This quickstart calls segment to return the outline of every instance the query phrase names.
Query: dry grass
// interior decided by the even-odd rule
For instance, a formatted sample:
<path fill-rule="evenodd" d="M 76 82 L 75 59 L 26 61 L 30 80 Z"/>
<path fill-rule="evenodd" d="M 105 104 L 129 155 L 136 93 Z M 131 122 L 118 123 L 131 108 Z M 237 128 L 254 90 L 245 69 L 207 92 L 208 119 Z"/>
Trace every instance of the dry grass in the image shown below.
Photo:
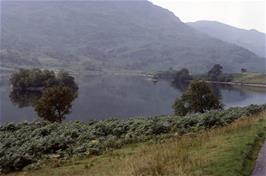
<path fill-rule="evenodd" d="M 215 129 L 208 131 L 202 132 L 199 134 L 191 134 L 184 136 L 180 137 L 180 136 L 173 139 L 163 140 L 155 144 L 149 145 L 144 146 L 140 152 L 129 158 L 127 158 L 126 163 L 120 171 L 119 175 L 144 176 L 175 175 L 182 176 L 203 175 L 207 175 L 204 171 L 213 160 L 220 157 L 219 153 L 229 148 L 232 141 L 227 142 L 226 139 L 229 140 L 231 136 L 233 138 L 235 133 L 237 133 L 242 129 L 250 129 L 251 135 L 252 135 L 251 129 L 252 130 L 254 135 L 256 130 L 252 128 L 253 125 L 265 117 L 266 117 L 266 113 L 265 112 L 261 114 L 260 113 L 259 118 L 255 117 L 243 118 L 238 120 L 232 124 L 226 127 Z"/>

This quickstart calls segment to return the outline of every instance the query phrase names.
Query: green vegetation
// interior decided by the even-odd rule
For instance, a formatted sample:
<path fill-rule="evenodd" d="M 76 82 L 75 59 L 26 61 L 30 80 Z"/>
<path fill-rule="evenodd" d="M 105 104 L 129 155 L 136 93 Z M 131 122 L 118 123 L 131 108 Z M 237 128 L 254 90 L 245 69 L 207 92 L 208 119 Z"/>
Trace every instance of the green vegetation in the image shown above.
<path fill-rule="evenodd" d="M 241 68 L 241 73 L 246 73 L 247 71 L 247 69 L 243 68 Z"/>
<path fill-rule="evenodd" d="M 189 86 L 187 90 L 185 91 L 181 97 L 176 99 L 173 105 L 173 109 L 175 110 L 175 114 L 178 115 L 184 116 L 188 113 L 204 113 L 204 112 L 216 109 L 222 109 L 222 105 L 219 100 L 219 98 L 215 96 L 211 89 L 211 88 L 206 82 L 200 81 L 192 81 Z"/>
<path fill-rule="evenodd" d="M 207 76 L 208 74 L 208 79 L 211 80 L 215 81 L 219 80 L 219 78 L 222 74 L 222 70 L 223 68 L 220 64 L 216 64 L 208 71 Z"/>
<path fill-rule="evenodd" d="M 39 99 L 34 106 L 35 110 L 38 114 L 38 116 L 47 120 L 51 122 L 62 122 L 62 121 L 65 117 L 65 115 L 70 113 L 70 110 L 72 106 L 72 102 L 76 97 L 75 93 L 71 88 L 67 87 L 57 86 L 58 87 L 54 87 L 46 88 Z"/>
<path fill-rule="evenodd" d="M 10 78 L 10 82 L 12 86 L 14 91 L 27 91 L 25 90 L 32 91 L 40 91 L 44 89 L 45 88 L 55 86 L 66 86 L 72 88 L 72 89 L 77 91 L 78 87 L 75 82 L 73 77 L 68 73 L 64 71 L 59 71 L 56 75 L 55 71 L 43 70 L 36 68 L 33 69 L 21 69 L 17 72 L 13 73 Z"/>
<path fill-rule="evenodd" d="M 237 176 L 250 175 L 256 157 L 261 143 L 266 138 L 266 113 L 257 113 L 251 111 L 245 115 L 254 114 L 248 117 L 243 114 L 242 118 L 238 118 L 232 123 L 225 126 L 205 131 L 194 131 L 197 133 L 190 133 L 182 136 L 178 135 L 170 138 L 155 138 L 146 142 L 127 145 L 121 149 L 108 151 L 102 155 L 96 156 L 78 156 L 67 160 L 54 157 L 44 160 L 40 164 L 41 169 L 8 174 L 10 176 L 44 176 L 49 175 L 53 176 L 68 175 L 75 175 L 84 176 L 88 175 L 99 176 L 108 176 L 112 175 L 121 176 L 136 176 L 151 175 L 155 176 L 166 175 L 193 176 L 200 176 L 204 175 L 213 176 Z M 228 115 L 231 113 L 236 113 L 236 110 L 229 112 L 224 111 L 223 113 Z M 256 109 L 249 107 L 251 109 Z"/>
<path fill-rule="evenodd" d="M 174 79 L 178 71 L 172 68 L 167 69 L 169 70 L 164 71 L 160 71 L 153 73 L 152 73 L 154 78 L 157 79 Z"/>
<path fill-rule="evenodd" d="M 9 95 L 9 97 L 12 103 L 20 108 L 31 106 L 35 106 L 34 105 L 39 98 L 41 97 L 42 93 L 41 91 L 31 91 L 23 90 L 25 91 L 12 90 Z"/>
<path fill-rule="evenodd" d="M 182 69 L 178 71 L 177 72 L 175 75 L 174 79 L 172 83 L 176 85 L 188 82 L 193 79 L 189 72 L 189 70 L 185 68 Z"/>
<path fill-rule="evenodd" d="M 10 78 L 10 82 L 14 90 L 19 90 L 35 89 L 47 87 L 51 84 L 56 80 L 55 75 L 55 74 L 53 71 L 36 69 L 20 69 L 19 71 L 12 74 Z"/>
<path fill-rule="evenodd" d="M 220 64 L 216 64 L 208 71 L 207 76 L 207 80 L 212 81 L 228 82 L 230 82 L 232 79 L 232 75 L 230 74 L 224 74 L 223 72 L 223 68 Z"/>
<path fill-rule="evenodd" d="M 236 82 L 237 82 L 253 84 L 266 84 L 266 74 L 259 73 L 245 72 L 246 73 L 233 74 L 233 80 L 231 81 Z"/>
<path fill-rule="evenodd" d="M 9 96 L 12 102 L 20 107 L 33 106 L 39 117 L 43 118 L 51 122 L 60 122 L 64 119 L 66 114 L 69 114 L 72 106 L 72 102 L 78 95 L 78 87 L 73 77 L 68 73 L 64 71 L 60 71 L 56 73 L 52 71 L 35 68 L 36 69 L 21 69 L 17 72 L 13 73 L 10 78 L 10 82 L 13 88 Z"/>
<path fill-rule="evenodd" d="M 165 71 L 161 71 L 159 72 L 153 73 L 153 78 L 156 79 L 163 79 L 170 80 L 171 82 L 171 86 L 175 87 L 176 88 L 181 90 L 185 90 L 188 86 L 189 83 L 193 78 L 190 74 L 189 70 L 186 68 L 184 68 L 180 70 L 176 70 L 172 68 L 168 69 L 170 70 Z"/>
<path fill-rule="evenodd" d="M 259 113 L 266 109 L 266 105 L 259 106 L 257 105 L 252 105 L 245 108 L 232 108 L 222 111 L 216 111 L 203 114 L 184 116 L 186 117 L 172 116 L 167 116 L 152 118 L 121 120 L 114 119 L 98 121 L 91 121 L 84 123 L 78 122 L 52 123 L 44 122 L 13 124 L 8 124 L 0 127 L 0 136 L 1 140 L 0 151 L 0 168 L 1 172 L 7 172 L 37 167 L 39 162 L 44 159 L 54 157 L 62 159 L 72 158 L 74 156 L 89 156 L 103 153 L 114 148 L 119 148 L 126 144 L 144 141 L 158 137 L 162 137 L 186 134 L 193 132 L 197 132 L 212 128 L 224 126 L 233 122 L 241 117 Z"/>
<path fill-rule="evenodd" d="M 176 70 L 172 68 L 169 68 L 169 70 L 163 71 L 161 71 L 153 73 L 153 77 L 156 79 L 166 79 L 173 80 L 172 84 L 173 83 L 175 85 L 187 83 L 189 81 L 193 79 L 193 78 L 190 74 L 189 70 L 187 68 L 183 68 L 179 70 Z"/>

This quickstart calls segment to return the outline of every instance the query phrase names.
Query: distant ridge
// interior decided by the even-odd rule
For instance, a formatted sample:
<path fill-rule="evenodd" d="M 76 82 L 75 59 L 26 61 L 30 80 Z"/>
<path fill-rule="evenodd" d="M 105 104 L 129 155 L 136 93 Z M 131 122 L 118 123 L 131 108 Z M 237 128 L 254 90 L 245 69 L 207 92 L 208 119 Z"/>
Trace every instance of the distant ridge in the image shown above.
<path fill-rule="evenodd" d="M 264 60 L 245 48 L 213 38 L 194 29 L 182 22 L 171 12 L 147 1 L 73 1 L 64 1 L 50 2 L 37 0 L 36 2 L 28 1 L 20 2 L 6 1 L 2 2 L 2 31 L 1 40 L 2 45 L 0 53 L 1 55 L 1 66 L 10 68 L 19 67 L 32 67 L 67 68 L 80 71 L 109 70 L 131 70 L 152 71 L 169 69 L 170 67 L 178 69 L 186 67 L 195 72 L 205 72 L 213 65 L 217 63 L 224 66 L 225 71 L 232 72 L 239 72 L 241 68 L 246 68 L 253 71 L 264 71 Z"/>
<path fill-rule="evenodd" d="M 220 39 L 227 42 L 233 43 L 248 49 L 253 52 L 262 57 L 266 57 L 266 34 L 258 31 L 254 29 L 247 30 L 235 27 L 215 21 L 199 21 L 195 22 L 187 23 L 189 25 L 197 30 L 198 30 L 209 35 L 210 36 Z"/>

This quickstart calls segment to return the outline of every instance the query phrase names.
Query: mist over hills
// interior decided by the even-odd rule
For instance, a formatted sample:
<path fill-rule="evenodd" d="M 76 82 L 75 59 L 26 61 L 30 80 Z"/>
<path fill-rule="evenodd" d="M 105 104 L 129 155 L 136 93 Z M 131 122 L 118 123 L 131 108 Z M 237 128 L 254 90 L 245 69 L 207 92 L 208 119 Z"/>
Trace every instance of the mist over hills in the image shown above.
<path fill-rule="evenodd" d="M 208 35 L 222 40 L 228 42 L 241 46 L 248 49 L 258 55 L 262 57 L 266 57 L 266 34 L 255 30 L 248 30 L 242 29 L 225 24 L 219 22 L 213 21 L 198 21 L 196 22 L 186 23 L 190 26 L 204 33 L 208 34 Z"/>
<path fill-rule="evenodd" d="M 226 71 L 237 72 L 242 68 L 246 68 L 255 71 L 264 71 L 264 59 L 256 55 L 252 52 L 242 47 L 213 38 L 194 29 L 185 24 L 171 12 L 147 1 L 95 1 L 91 2 L 79 1 L 59 1 L 55 2 L 39 1 L 34 2 L 32 1 L 14 2 L 2 1 L 2 10 L 1 61 L 1 67 L 12 67 L 31 66 L 61 68 L 70 68 L 74 70 L 93 70 L 112 69 L 117 70 L 121 69 L 150 71 L 167 69 L 171 67 L 178 69 L 184 67 L 190 68 L 193 72 L 202 72 L 206 71 L 214 64 L 219 63 L 223 65 Z"/>

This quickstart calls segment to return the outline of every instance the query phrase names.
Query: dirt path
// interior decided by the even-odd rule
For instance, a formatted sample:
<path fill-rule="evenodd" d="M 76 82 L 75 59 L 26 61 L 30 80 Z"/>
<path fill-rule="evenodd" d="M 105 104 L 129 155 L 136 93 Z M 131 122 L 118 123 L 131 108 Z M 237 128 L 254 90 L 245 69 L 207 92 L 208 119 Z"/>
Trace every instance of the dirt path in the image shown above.
<path fill-rule="evenodd" d="M 255 167 L 253 171 L 252 176 L 266 176 L 266 140 L 260 152 L 257 160 L 256 163 Z"/>

